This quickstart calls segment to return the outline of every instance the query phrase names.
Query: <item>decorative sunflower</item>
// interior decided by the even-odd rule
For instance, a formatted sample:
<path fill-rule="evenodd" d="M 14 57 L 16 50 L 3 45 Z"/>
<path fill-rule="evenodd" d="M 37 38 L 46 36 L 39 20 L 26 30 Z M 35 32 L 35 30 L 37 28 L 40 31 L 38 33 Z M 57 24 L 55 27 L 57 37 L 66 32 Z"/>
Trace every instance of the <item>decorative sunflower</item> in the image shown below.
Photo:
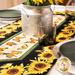
<path fill-rule="evenodd" d="M 22 25 L 18 23 L 16 23 L 12 24 L 12 25 L 18 28 L 22 27 Z"/>
<path fill-rule="evenodd" d="M 0 36 L 4 36 L 4 35 L 12 33 L 8 30 L 2 29 L 0 29 Z"/>
<path fill-rule="evenodd" d="M 43 72 L 47 71 L 45 70 L 39 70 L 35 67 L 31 66 L 33 67 L 29 66 L 28 69 L 28 74 L 43 74 Z"/>
<path fill-rule="evenodd" d="M 74 32 L 73 34 L 70 30 L 70 32 L 61 32 L 57 35 L 63 36 L 67 36 L 65 37 L 72 36 L 74 34 Z"/>
<path fill-rule="evenodd" d="M 21 39 L 25 37 L 18 37 L 20 36 L 16 37 L 15 39 L 12 39 L 18 42 L 20 42 L 20 38 Z"/>
<path fill-rule="evenodd" d="M 36 61 L 38 60 L 33 60 L 35 61 L 32 61 L 28 68 L 28 72 L 30 67 L 35 67 L 35 69 L 39 70 L 44 72 L 45 71 L 49 68 L 51 68 L 51 64 L 45 62 L 40 60 Z"/>
<path fill-rule="evenodd" d="M 52 50 L 55 45 L 51 45 L 49 46 L 43 47 L 43 48 L 45 51 L 49 50 L 47 51 L 52 51 Z"/>
<path fill-rule="evenodd" d="M 60 20 L 60 21 L 64 19 L 61 17 L 59 17 L 58 20 Z"/>
<path fill-rule="evenodd" d="M 11 53 L 7 53 L 6 56 L 6 57 L 10 58 L 14 56 L 15 55 Z"/>
<path fill-rule="evenodd" d="M 5 36 L 4 35 L 0 35 L 0 38 L 5 38 Z"/>
<path fill-rule="evenodd" d="M 69 22 L 69 25 L 75 27 L 75 22 L 71 22 L 70 24 Z"/>
<path fill-rule="evenodd" d="M 13 42 L 8 42 L 7 45 L 12 46 L 13 45 L 17 45 Z"/>
<path fill-rule="evenodd" d="M 38 40 L 31 38 L 30 37 L 30 41 L 25 42 L 27 43 L 34 43 Z"/>
<path fill-rule="evenodd" d="M 38 54 L 38 55 L 41 60 L 45 60 L 50 62 L 53 63 L 53 60 L 56 59 L 53 54 L 54 53 L 47 51 L 49 52 L 41 52 L 41 54 Z"/>
<path fill-rule="evenodd" d="M 0 67 L 1 68 L 5 68 L 3 69 L 8 68 L 12 66 L 12 63 L 8 63 L 6 64 L 5 64 L 1 66 Z"/>
<path fill-rule="evenodd" d="M 27 34 L 23 34 L 23 36 L 27 36 Z"/>
<path fill-rule="evenodd" d="M 11 33 L 13 31 L 14 33 L 14 30 L 17 30 L 17 27 L 16 27 L 11 24 L 2 28 L 5 30 L 9 30 Z"/>
<path fill-rule="evenodd" d="M 19 49 L 18 47 L 18 50 L 25 49 L 29 46 L 27 44 L 23 44 Z"/>
<path fill-rule="evenodd" d="M 70 31 L 75 30 L 75 27 L 69 26 L 68 26 L 63 29 Z"/>
<path fill-rule="evenodd" d="M 23 52 L 21 51 L 12 51 L 12 54 L 21 54 Z"/>
<path fill-rule="evenodd" d="M 17 27 L 18 28 L 22 27 L 22 25 L 21 20 L 18 21 L 13 23 L 13 25 Z"/>
<path fill-rule="evenodd" d="M 33 36 L 37 38 L 40 36 L 41 37 L 43 35 L 39 34 L 40 35 L 37 34 Z"/>
<path fill-rule="evenodd" d="M 4 53 L 2 52 L 0 52 L 0 55 L 4 55 Z"/>
<path fill-rule="evenodd" d="M 7 47 L 5 48 L 0 48 L 0 51 L 3 51 L 9 48 Z"/>
<path fill-rule="evenodd" d="M 24 67 L 20 65 L 20 66 L 15 65 L 17 66 L 12 66 L 7 69 L 5 69 L 1 70 L 1 74 L 0 75 L 22 75 L 24 71 Z"/>
<path fill-rule="evenodd" d="M 29 73 L 26 69 L 23 74 L 24 75 L 29 75 Z"/>
<path fill-rule="evenodd" d="M 56 42 L 61 42 L 67 40 L 69 40 L 69 38 L 64 36 L 57 36 L 56 38 Z"/>

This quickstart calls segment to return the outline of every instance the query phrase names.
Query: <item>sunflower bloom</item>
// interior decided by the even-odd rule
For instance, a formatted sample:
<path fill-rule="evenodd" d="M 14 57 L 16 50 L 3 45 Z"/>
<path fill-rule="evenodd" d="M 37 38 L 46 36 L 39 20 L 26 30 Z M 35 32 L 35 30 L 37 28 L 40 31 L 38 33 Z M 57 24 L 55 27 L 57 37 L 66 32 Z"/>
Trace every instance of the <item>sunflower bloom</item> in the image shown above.
<path fill-rule="evenodd" d="M 69 38 L 65 36 L 59 36 L 59 34 L 56 38 L 56 42 L 62 42 L 66 40 L 69 40 Z"/>
<path fill-rule="evenodd" d="M 6 64 L 5 64 L 1 66 L 0 67 L 1 68 L 8 68 L 13 65 L 11 64 L 13 63 L 8 63 Z"/>
<path fill-rule="evenodd" d="M 20 66 L 15 65 L 17 66 L 12 66 L 7 69 L 5 69 L 1 70 L 1 71 L 0 75 L 22 75 L 24 71 L 24 67 L 20 65 Z"/>
<path fill-rule="evenodd" d="M 44 47 L 42 48 L 46 51 L 52 51 L 52 50 L 55 45 L 51 45 L 49 46 Z"/>
<path fill-rule="evenodd" d="M 73 35 L 75 33 L 69 32 L 61 32 L 57 35 L 64 36 L 68 37 Z"/>
<path fill-rule="evenodd" d="M 53 53 L 48 51 L 46 52 L 41 52 L 41 54 L 38 54 L 38 55 L 41 60 L 45 60 L 51 62 L 52 63 L 54 59 L 56 59 L 53 54 Z"/>
<path fill-rule="evenodd" d="M 50 68 L 51 68 L 51 64 L 48 63 L 40 60 L 36 61 L 38 60 L 33 60 L 29 66 L 27 68 L 30 74 L 41 74 L 48 71 L 46 70 Z"/>

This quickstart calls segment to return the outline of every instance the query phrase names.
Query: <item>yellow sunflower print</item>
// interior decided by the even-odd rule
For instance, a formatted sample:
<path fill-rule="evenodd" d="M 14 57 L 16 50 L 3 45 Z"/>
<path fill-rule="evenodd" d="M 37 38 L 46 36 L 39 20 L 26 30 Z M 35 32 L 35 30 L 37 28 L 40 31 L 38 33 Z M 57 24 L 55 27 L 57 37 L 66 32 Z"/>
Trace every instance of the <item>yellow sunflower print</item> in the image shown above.
<path fill-rule="evenodd" d="M 47 51 L 49 52 L 41 52 L 41 54 L 39 54 L 38 53 L 39 59 L 49 61 L 49 62 L 53 63 L 53 60 L 56 59 L 53 54 L 54 53 Z"/>
<path fill-rule="evenodd" d="M 22 24 L 20 19 L 18 22 L 14 22 L 12 25 L 17 27 L 18 28 L 22 27 Z"/>
<path fill-rule="evenodd" d="M 9 48 L 7 47 L 3 48 L 0 48 L 0 51 L 3 51 Z"/>
<path fill-rule="evenodd" d="M 24 67 L 23 66 L 19 66 L 15 65 L 17 66 L 12 66 L 7 69 L 5 69 L 1 70 L 1 74 L 0 75 L 22 75 L 24 71 Z"/>
<path fill-rule="evenodd" d="M 5 38 L 5 35 L 0 35 L 0 38 Z"/>
<path fill-rule="evenodd" d="M 75 27 L 69 26 L 68 26 L 63 29 L 70 31 L 75 30 Z"/>
<path fill-rule="evenodd" d="M 18 29 L 17 28 L 17 27 L 12 25 L 12 24 L 9 25 L 2 28 L 5 30 L 9 30 L 10 32 L 14 31 L 13 32 Z"/>
<path fill-rule="evenodd" d="M 35 60 L 31 62 L 30 67 L 35 67 L 36 69 L 41 71 L 45 71 L 49 68 L 51 68 L 51 64 L 45 62 L 40 60 L 36 61 L 38 60 Z"/>
<path fill-rule="evenodd" d="M 62 42 L 66 40 L 69 40 L 69 38 L 64 36 L 58 36 L 60 35 L 56 36 L 56 42 Z"/>
<path fill-rule="evenodd" d="M 43 47 L 43 50 L 48 51 L 52 51 L 52 50 L 55 45 L 51 45 L 49 46 Z"/>
<path fill-rule="evenodd" d="M 70 24 L 69 22 L 69 25 L 75 27 L 75 22 L 71 22 Z"/>
<path fill-rule="evenodd" d="M 42 74 L 47 70 L 39 70 L 35 67 L 33 67 L 29 66 L 28 69 L 28 74 Z"/>
<path fill-rule="evenodd" d="M 5 64 L 1 66 L 0 67 L 1 68 L 8 68 L 12 66 L 12 63 L 9 63 Z"/>
<path fill-rule="evenodd" d="M 7 34 L 12 33 L 8 30 L 2 29 L 0 29 L 0 36 L 3 36 Z"/>
<path fill-rule="evenodd" d="M 72 36 L 74 33 L 73 34 L 70 30 L 70 32 L 61 32 L 57 35 L 68 37 L 68 36 Z"/>

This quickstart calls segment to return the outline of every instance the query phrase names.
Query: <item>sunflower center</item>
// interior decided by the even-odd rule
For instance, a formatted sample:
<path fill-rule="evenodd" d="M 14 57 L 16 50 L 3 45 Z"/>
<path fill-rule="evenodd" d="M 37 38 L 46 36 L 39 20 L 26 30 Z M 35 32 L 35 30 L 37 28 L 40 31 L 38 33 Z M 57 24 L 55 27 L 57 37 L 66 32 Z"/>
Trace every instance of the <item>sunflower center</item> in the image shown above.
<path fill-rule="evenodd" d="M 35 65 L 35 67 L 40 68 L 40 69 L 45 67 L 47 66 L 43 63 L 39 63 Z"/>
<path fill-rule="evenodd" d="M 62 34 L 70 34 L 66 32 L 64 33 Z"/>
<path fill-rule="evenodd" d="M 67 38 L 63 37 L 60 37 L 59 40 L 65 40 Z"/>
<path fill-rule="evenodd" d="M 13 74 L 11 75 L 18 73 L 20 71 L 17 69 L 10 69 L 10 70 L 6 72 L 9 74 Z"/>
<path fill-rule="evenodd" d="M 52 56 L 51 54 L 47 53 L 43 55 L 45 56 L 44 57 L 48 58 Z"/>
<path fill-rule="evenodd" d="M 69 29 L 75 29 L 72 27 L 68 27 L 70 28 L 66 28 Z"/>
<path fill-rule="evenodd" d="M 34 70 L 39 71 L 38 69 L 34 68 Z"/>
<path fill-rule="evenodd" d="M 0 31 L 0 34 L 6 33 L 6 31 Z"/>
<path fill-rule="evenodd" d="M 50 47 L 48 48 L 52 50 L 53 48 L 54 47 Z"/>
<path fill-rule="evenodd" d="M 8 27 L 7 29 L 14 29 L 12 27 Z"/>
<path fill-rule="evenodd" d="M 74 26 L 75 24 L 75 23 L 73 24 Z"/>

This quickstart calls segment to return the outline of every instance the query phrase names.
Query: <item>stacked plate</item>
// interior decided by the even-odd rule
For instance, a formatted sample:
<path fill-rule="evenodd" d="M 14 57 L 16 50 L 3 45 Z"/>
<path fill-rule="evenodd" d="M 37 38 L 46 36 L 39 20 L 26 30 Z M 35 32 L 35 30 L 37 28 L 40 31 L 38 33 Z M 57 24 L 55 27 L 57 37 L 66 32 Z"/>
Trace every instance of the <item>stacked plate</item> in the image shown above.
<path fill-rule="evenodd" d="M 0 10 L 0 20 L 11 21 L 12 20 L 16 20 L 21 18 L 21 14 L 19 10 L 7 9 L 9 10 Z"/>

